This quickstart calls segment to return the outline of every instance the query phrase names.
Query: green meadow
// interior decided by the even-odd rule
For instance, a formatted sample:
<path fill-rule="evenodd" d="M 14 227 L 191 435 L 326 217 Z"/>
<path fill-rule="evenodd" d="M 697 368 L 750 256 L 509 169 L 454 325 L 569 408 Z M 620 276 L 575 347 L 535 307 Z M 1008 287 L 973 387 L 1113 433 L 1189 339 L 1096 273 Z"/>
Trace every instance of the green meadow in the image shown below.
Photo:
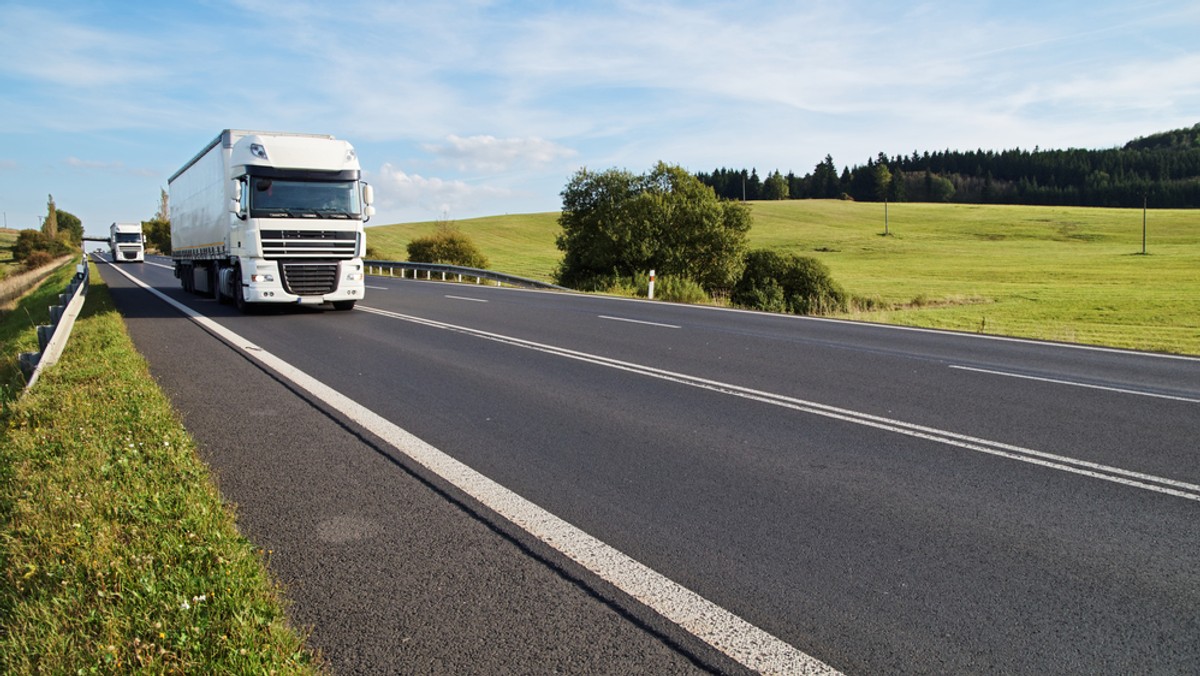
<path fill-rule="evenodd" d="M 749 234 L 750 246 L 814 256 L 828 265 L 835 279 L 855 298 L 855 309 L 842 317 L 858 320 L 1187 354 L 1200 354 L 1200 210 L 1150 210 L 1147 215 L 1147 255 L 1142 255 L 1142 210 L 1133 209 L 903 203 L 887 205 L 887 236 L 884 204 L 829 200 L 751 202 L 754 224 Z M 555 246 L 557 212 L 461 220 L 454 224 L 475 242 L 495 270 L 549 281 L 561 254 Z M 435 231 L 436 222 L 371 227 L 367 239 L 379 257 L 403 261 L 408 240 Z"/>

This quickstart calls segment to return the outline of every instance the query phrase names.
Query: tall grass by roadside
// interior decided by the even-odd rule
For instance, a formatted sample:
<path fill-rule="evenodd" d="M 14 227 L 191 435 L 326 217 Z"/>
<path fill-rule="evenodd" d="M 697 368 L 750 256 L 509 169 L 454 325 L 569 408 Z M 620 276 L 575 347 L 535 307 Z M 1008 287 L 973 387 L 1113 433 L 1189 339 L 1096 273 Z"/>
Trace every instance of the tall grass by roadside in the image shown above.
<path fill-rule="evenodd" d="M 834 280 L 853 298 L 853 310 L 834 316 L 878 322 L 1188 354 L 1200 353 L 1200 210 L 1151 210 L 1148 214 L 1148 255 L 1142 255 L 1142 211 L 1137 209 L 905 203 L 888 205 L 888 237 L 884 234 L 884 204 L 834 200 L 752 202 L 753 225 L 749 233 L 750 247 L 815 257 L 829 267 Z M 556 212 L 463 220 L 457 223 L 491 261 L 494 269 L 549 281 L 561 254 L 553 244 L 559 231 Z M 385 257 L 402 259 L 408 238 L 435 229 L 434 222 L 371 227 L 367 239 Z"/>
<path fill-rule="evenodd" d="M 287 625 L 280 596 L 266 572 L 262 553 L 237 533 L 231 508 L 223 505 L 195 448 L 131 342 L 98 273 L 61 360 L 24 397 L 17 397 L 21 380 L 15 361 L 16 352 L 36 349 L 35 323 L 45 322 L 45 307 L 54 300 L 75 267 L 69 264 L 0 320 L 0 383 L 0 572 L 0 673 L 317 673 L 317 659 L 305 648 L 301 637 Z"/>

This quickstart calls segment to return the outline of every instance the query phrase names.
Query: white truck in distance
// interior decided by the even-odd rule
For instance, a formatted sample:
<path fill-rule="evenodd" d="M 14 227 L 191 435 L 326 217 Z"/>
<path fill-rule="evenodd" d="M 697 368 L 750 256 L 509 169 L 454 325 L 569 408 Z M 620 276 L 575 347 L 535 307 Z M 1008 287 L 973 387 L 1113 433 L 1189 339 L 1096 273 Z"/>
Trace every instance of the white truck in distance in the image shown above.
<path fill-rule="evenodd" d="M 144 262 L 144 238 L 141 224 L 115 223 L 110 224 L 110 237 L 109 241 L 113 263 L 122 262 Z"/>
<path fill-rule="evenodd" d="M 244 312 L 264 303 L 331 304 L 336 310 L 350 310 L 365 293 L 363 261 L 366 245 L 363 224 L 374 213 L 372 188 L 361 181 L 359 161 L 351 144 L 328 135 L 305 134 L 225 129 L 169 179 L 169 202 L 174 272 L 185 290 L 212 296 L 223 302 L 232 301 Z"/>

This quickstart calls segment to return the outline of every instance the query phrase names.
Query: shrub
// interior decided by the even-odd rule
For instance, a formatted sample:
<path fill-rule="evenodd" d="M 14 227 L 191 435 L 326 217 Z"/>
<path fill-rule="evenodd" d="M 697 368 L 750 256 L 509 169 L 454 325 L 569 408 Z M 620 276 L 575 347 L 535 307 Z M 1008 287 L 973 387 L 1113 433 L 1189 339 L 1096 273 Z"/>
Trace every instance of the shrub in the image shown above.
<path fill-rule="evenodd" d="M 32 229 L 26 229 L 19 232 L 16 242 L 11 246 L 13 260 L 17 262 L 25 261 L 36 252 L 44 252 L 52 259 L 70 253 L 70 247 L 62 240 L 50 237 L 40 231 Z"/>
<path fill-rule="evenodd" d="M 817 259 L 765 250 L 754 250 L 747 255 L 745 269 L 731 296 L 731 303 L 752 309 L 799 314 L 826 314 L 847 309 L 847 295 L 832 278 L 826 266 Z"/>
<path fill-rule="evenodd" d="M 487 268 L 488 260 L 477 248 L 469 237 L 452 226 L 440 224 L 437 231 L 431 235 L 414 239 L 407 245 L 408 259 L 413 262 L 438 263 L 483 269 Z"/>
<path fill-rule="evenodd" d="M 38 250 L 30 253 L 24 258 L 23 267 L 27 270 L 33 270 L 48 264 L 54 260 L 54 256 L 46 251 Z"/>
<path fill-rule="evenodd" d="M 656 280 L 655 299 L 671 302 L 696 304 L 709 303 L 711 299 L 702 286 L 693 280 L 683 277 L 667 276 Z"/>

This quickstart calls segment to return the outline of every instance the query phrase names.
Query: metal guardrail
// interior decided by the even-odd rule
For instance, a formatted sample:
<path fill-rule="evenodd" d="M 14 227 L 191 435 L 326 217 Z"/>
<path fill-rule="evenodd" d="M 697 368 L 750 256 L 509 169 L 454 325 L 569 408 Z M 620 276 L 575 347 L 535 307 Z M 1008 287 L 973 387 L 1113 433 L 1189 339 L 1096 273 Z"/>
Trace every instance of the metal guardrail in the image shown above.
<path fill-rule="evenodd" d="M 479 284 L 484 280 L 494 282 L 498 285 L 509 285 L 523 288 L 548 289 L 563 291 L 572 291 L 571 289 L 545 282 L 487 270 L 444 264 L 401 261 L 363 260 L 367 273 L 382 275 L 386 269 L 391 276 L 395 276 L 395 271 L 400 270 L 400 278 L 406 278 L 408 270 L 413 272 L 412 279 L 420 279 L 420 273 L 425 273 L 425 279 L 433 280 L 435 274 L 440 275 L 440 280 L 462 282 L 464 278 L 473 279 Z M 448 279 L 448 275 L 453 276 L 454 280 Z"/>
<path fill-rule="evenodd" d="M 85 253 L 76 269 L 76 274 L 68 285 L 66 292 L 59 295 L 59 304 L 49 307 L 51 325 L 38 325 L 37 330 L 40 351 L 21 353 L 19 357 L 20 367 L 27 380 L 25 392 L 32 388 L 43 370 L 57 362 L 65 346 L 77 317 L 84 302 L 90 279 L 88 259 Z"/>

